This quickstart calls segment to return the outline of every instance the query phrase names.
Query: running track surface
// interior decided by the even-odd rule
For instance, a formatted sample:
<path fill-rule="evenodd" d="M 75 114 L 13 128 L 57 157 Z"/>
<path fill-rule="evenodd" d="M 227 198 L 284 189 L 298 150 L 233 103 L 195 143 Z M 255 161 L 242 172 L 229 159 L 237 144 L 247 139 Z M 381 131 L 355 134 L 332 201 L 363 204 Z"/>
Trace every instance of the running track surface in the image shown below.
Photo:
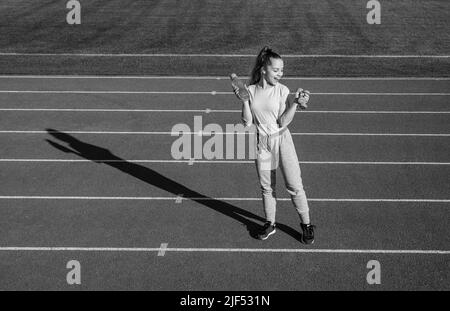
<path fill-rule="evenodd" d="M 228 78 L 165 77 L 31 77 L 3 76 L 0 80 L 0 173 L 2 184 L 0 191 L 0 289 L 120 289 L 177 290 L 448 290 L 450 265 L 449 196 L 450 112 L 448 104 L 450 85 L 449 79 L 287 79 L 283 81 L 293 91 L 299 86 L 312 91 L 309 111 L 297 113 L 290 127 L 299 157 L 305 189 L 309 198 L 313 223 L 317 225 L 315 245 L 307 246 L 299 242 L 298 221 L 279 172 L 277 188 L 278 198 L 278 232 L 265 241 L 256 240 L 248 233 L 264 222 L 255 167 L 249 159 L 214 160 L 200 159 L 176 161 L 171 154 L 171 146 L 178 137 L 170 135 L 173 126 L 182 122 L 194 130 L 194 117 L 201 118 L 203 126 L 214 123 L 226 130 L 226 124 L 239 124 L 239 104 L 230 91 Z M 82 268 L 82 285 L 68 286 L 66 263 L 78 259 Z M 378 260 L 381 265 L 381 285 L 367 285 L 368 260 Z"/>

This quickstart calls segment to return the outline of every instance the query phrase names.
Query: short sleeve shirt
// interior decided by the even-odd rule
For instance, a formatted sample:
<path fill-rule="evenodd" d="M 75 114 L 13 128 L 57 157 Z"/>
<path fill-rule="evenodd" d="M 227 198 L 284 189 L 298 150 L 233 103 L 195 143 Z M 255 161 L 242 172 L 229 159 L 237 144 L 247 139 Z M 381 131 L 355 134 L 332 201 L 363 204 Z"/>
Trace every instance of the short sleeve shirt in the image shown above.
<path fill-rule="evenodd" d="M 254 122 L 258 131 L 260 134 L 271 135 L 276 133 L 281 130 L 279 119 L 286 107 L 286 101 L 289 94 L 289 88 L 279 82 L 273 86 L 269 86 L 264 89 L 257 84 L 251 85 L 248 88 L 250 96 L 250 106 L 253 116 Z"/>

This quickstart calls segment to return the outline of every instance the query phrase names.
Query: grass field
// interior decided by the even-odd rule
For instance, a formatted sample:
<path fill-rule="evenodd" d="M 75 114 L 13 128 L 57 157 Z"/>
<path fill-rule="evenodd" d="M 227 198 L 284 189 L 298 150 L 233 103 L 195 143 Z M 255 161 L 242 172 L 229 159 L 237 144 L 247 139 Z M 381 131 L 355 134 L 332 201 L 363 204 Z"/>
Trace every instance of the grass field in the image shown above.
<path fill-rule="evenodd" d="M 206 54 L 225 54 L 254 55 L 266 44 L 283 54 L 322 55 L 450 55 L 450 36 L 447 23 L 450 6 L 448 1 L 419 1 L 415 0 L 381 1 L 381 25 L 369 25 L 366 21 L 366 1 L 350 0 L 336 1 L 314 0 L 296 1 L 292 0 L 272 1 L 173 1 L 127 1 L 119 0 L 97 1 L 81 1 L 81 25 L 67 25 L 65 1 L 41 1 L 5 0 L 0 5 L 0 53 L 114 53 L 139 54 L 143 53 Z M 91 74 L 182 74 L 225 75 L 232 68 L 240 68 L 244 72 L 248 72 L 253 62 L 252 58 L 197 58 L 137 57 L 107 58 L 46 56 L 32 57 L 2 56 L 0 60 L 0 72 L 6 73 Z M 302 58 L 290 61 L 286 74 L 312 76 L 372 76 L 376 75 L 415 76 L 446 76 L 450 70 L 448 58 L 426 59 L 333 59 Z"/>
<path fill-rule="evenodd" d="M 196 53 L 219 54 L 255 54 L 265 43 L 286 54 L 450 54 L 450 34 L 448 30 L 450 3 L 445 0 L 420 1 L 410 0 L 382 1 L 382 24 L 369 26 L 366 21 L 366 1 L 356 0 L 329 1 L 323 0 L 289 0 L 273 1 L 261 0 L 239 1 L 172 0 L 160 1 L 126 0 L 80 1 L 82 8 L 82 23 L 78 26 L 67 25 L 65 17 L 68 10 L 65 6 L 66 1 L 51 1 L 3 0 L 0 9 L 0 51 L 5 52 L 36 52 L 59 53 L 67 52 L 94 53 Z"/>

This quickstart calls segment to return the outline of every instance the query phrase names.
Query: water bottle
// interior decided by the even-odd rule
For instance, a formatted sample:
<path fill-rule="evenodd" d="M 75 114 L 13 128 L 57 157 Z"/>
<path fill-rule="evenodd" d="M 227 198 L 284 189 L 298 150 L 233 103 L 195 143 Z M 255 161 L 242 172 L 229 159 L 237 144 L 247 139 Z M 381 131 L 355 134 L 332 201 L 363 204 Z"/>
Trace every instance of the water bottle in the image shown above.
<path fill-rule="evenodd" d="M 232 86 L 235 93 L 238 98 L 244 101 L 248 101 L 249 99 L 249 94 L 244 83 L 241 81 L 235 73 L 232 73 L 230 76 Z"/>

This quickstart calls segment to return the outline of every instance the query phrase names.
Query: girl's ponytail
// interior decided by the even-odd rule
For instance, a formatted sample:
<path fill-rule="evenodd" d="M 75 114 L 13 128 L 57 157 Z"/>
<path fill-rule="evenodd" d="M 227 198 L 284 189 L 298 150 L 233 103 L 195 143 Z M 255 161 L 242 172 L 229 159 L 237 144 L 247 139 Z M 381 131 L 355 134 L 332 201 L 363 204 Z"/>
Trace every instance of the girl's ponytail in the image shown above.
<path fill-rule="evenodd" d="M 282 59 L 280 55 L 276 53 L 267 46 L 265 46 L 259 53 L 256 59 L 256 61 L 251 73 L 250 82 L 249 80 L 249 85 L 255 84 L 259 82 L 261 78 L 261 69 L 265 67 L 271 63 L 271 58 L 280 59 Z"/>

